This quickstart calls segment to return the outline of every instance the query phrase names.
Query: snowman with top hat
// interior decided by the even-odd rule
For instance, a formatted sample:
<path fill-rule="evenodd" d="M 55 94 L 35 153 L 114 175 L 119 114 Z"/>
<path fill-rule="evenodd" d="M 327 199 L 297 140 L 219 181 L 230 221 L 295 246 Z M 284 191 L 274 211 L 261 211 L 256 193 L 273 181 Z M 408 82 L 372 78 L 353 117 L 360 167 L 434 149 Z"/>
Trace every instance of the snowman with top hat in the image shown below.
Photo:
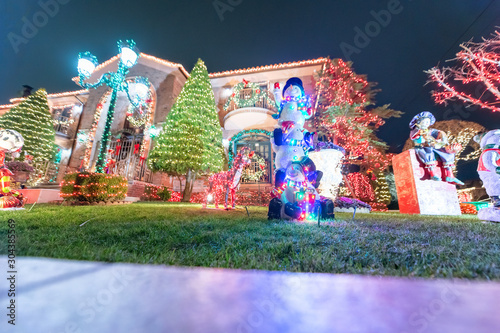
<path fill-rule="evenodd" d="M 276 82 L 274 93 L 279 112 L 272 117 L 279 120 L 271 140 L 273 150 L 276 154 L 275 162 L 276 166 L 274 188 L 271 193 L 272 199 L 269 205 L 268 219 L 319 220 L 321 213 L 321 201 L 316 189 L 319 185 L 319 181 L 322 175 L 321 171 L 316 170 L 314 163 L 311 159 L 307 157 L 307 152 L 314 149 L 317 137 L 316 133 L 310 133 L 304 129 L 305 120 L 309 119 L 312 115 L 312 109 L 309 97 L 305 94 L 302 82 L 299 78 L 291 78 L 286 83 L 282 91 Z"/>

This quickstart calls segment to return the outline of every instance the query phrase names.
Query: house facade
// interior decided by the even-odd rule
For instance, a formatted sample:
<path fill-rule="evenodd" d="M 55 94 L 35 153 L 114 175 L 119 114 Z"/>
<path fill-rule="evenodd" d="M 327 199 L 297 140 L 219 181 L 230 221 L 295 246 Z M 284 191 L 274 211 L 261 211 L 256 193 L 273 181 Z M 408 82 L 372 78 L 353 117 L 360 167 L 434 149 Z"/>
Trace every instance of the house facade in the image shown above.
<path fill-rule="evenodd" d="M 279 82 L 281 89 L 289 77 L 298 77 L 303 81 L 305 92 L 310 95 L 314 93 L 314 73 L 322 69 L 327 58 L 317 59 L 227 71 L 209 74 L 218 110 L 220 123 L 223 133 L 223 143 L 230 162 L 238 148 L 248 146 L 260 156 L 260 162 L 250 166 L 249 173 L 261 171 L 257 178 L 243 180 L 242 186 L 250 189 L 256 188 L 264 190 L 271 186 L 274 163 L 270 140 L 270 136 L 278 121 L 271 116 L 277 112 L 273 95 L 275 84 Z M 136 65 L 131 68 L 127 78 L 131 90 L 138 78 L 147 78 L 149 82 L 148 116 L 139 124 L 130 120 L 131 108 L 125 93 L 119 93 L 115 106 L 114 119 L 111 129 L 111 141 L 108 154 L 113 160 L 113 164 L 109 165 L 111 172 L 125 176 L 131 183 L 142 182 L 168 186 L 176 190 L 180 189 L 178 181 L 164 174 L 151 172 L 147 167 L 147 156 L 154 143 L 154 131 L 161 130 L 166 118 L 189 75 L 182 65 L 142 53 Z M 47 161 L 46 170 L 46 180 L 59 183 L 66 172 L 73 172 L 83 168 L 92 170 L 96 162 L 110 99 L 109 87 L 102 86 L 96 89 L 72 91 L 48 95 L 49 104 L 53 117 L 59 156 L 56 164 Z M 87 82 L 96 82 L 105 72 L 116 71 L 120 56 L 115 56 L 97 67 Z M 11 108 L 21 102 L 22 98 L 10 99 L 11 104 L 0 106 L 0 115 L 6 113 Z M 195 184 L 194 191 L 203 191 L 203 180 Z M 234 100 L 247 101 L 242 106 Z M 259 97 L 253 98 L 257 86 Z M 78 85 L 78 78 L 73 79 Z"/>

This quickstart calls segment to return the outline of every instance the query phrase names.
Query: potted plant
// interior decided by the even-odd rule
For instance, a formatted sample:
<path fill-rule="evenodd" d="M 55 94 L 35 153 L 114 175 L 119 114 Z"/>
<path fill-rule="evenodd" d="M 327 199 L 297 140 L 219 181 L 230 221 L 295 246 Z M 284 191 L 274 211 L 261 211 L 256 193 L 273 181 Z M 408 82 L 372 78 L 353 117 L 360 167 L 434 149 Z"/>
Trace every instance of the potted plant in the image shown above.
<path fill-rule="evenodd" d="M 26 183 L 30 173 L 34 171 L 34 168 L 26 162 L 16 161 L 5 162 L 5 167 L 14 173 L 13 180 L 17 182 L 24 183 Z"/>

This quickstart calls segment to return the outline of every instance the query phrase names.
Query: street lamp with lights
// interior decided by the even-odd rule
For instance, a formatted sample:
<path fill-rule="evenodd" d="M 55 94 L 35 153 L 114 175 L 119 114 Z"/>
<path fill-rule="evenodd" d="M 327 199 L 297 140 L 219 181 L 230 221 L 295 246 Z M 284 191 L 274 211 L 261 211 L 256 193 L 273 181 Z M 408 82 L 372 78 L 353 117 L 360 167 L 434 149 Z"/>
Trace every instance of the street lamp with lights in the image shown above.
<path fill-rule="evenodd" d="M 80 53 L 78 61 L 79 84 L 86 89 L 92 88 L 96 88 L 104 84 L 112 89 L 110 103 L 104 127 L 99 155 L 96 164 L 96 172 L 103 173 L 107 155 L 109 139 L 114 115 L 114 110 L 118 92 L 123 91 L 127 94 L 129 102 L 137 108 L 145 97 L 146 98 L 149 85 L 147 78 L 141 78 L 135 81 L 135 91 L 134 96 L 130 96 L 128 83 L 125 76 L 129 73 L 129 69 L 137 63 L 140 54 L 133 40 L 128 40 L 124 42 L 118 40 L 118 46 L 120 53 L 120 58 L 117 72 L 105 72 L 96 83 L 89 83 L 85 82 L 93 73 L 98 63 L 97 58 L 89 52 Z"/>

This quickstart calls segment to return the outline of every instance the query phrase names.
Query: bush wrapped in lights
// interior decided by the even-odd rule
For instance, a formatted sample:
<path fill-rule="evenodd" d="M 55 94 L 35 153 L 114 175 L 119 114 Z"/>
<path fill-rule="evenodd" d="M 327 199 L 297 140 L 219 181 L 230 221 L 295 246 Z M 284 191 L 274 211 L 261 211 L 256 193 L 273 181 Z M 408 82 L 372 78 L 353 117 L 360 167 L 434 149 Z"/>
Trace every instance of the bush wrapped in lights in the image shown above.
<path fill-rule="evenodd" d="M 64 179 L 61 183 L 61 191 L 60 196 L 69 201 L 83 203 L 114 202 L 122 200 L 126 197 L 128 186 L 128 181 L 123 177 L 118 175 L 84 172 L 80 172 L 78 173 L 72 173 L 65 175 Z"/>
<path fill-rule="evenodd" d="M 145 186 L 145 190 L 143 195 L 141 196 L 141 200 L 146 201 L 169 201 L 171 198 L 171 192 L 166 187 L 149 184 Z"/>

